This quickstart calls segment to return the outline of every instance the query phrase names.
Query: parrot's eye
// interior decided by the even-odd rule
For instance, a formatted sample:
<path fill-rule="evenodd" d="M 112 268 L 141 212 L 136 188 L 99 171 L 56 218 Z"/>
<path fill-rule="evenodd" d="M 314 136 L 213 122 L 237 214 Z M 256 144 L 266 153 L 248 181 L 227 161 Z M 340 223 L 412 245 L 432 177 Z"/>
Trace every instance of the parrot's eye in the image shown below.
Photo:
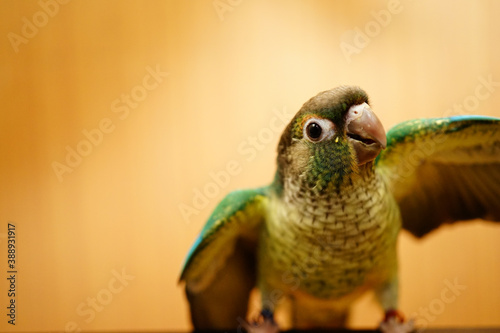
<path fill-rule="evenodd" d="M 322 129 L 321 126 L 314 122 L 311 122 L 307 127 L 306 129 L 308 137 L 313 140 L 315 140 L 319 139 L 322 133 Z"/>
<path fill-rule="evenodd" d="M 313 142 L 318 142 L 332 137 L 335 132 L 334 129 L 334 124 L 330 120 L 318 118 L 312 118 L 307 120 L 304 126 L 304 137 Z"/>

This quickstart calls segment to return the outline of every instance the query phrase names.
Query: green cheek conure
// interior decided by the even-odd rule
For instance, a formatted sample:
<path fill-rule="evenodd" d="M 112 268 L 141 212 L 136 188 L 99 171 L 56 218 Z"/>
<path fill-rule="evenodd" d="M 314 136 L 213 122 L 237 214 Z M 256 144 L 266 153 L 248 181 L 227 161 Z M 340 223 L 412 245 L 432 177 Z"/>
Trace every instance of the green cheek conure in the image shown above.
<path fill-rule="evenodd" d="M 402 227 L 419 238 L 444 223 L 480 218 L 500 222 L 500 119 L 478 116 L 460 116 L 444 118 L 410 120 L 397 125 L 386 134 L 382 124 L 370 108 L 367 94 L 358 87 L 343 86 L 319 94 L 306 102 L 284 130 L 278 146 L 277 171 L 273 182 L 267 187 L 230 192 L 215 209 L 188 254 L 180 279 L 185 282 L 194 328 L 227 329 L 238 327 L 246 316 L 250 291 L 256 286 L 260 291 L 262 315 L 259 323 L 242 323 L 248 331 L 278 331 L 273 314 L 281 308 L 286 309 L 289 326 L 295 328 L 327 328 L 344 326 L 352 302 L 369 289 L 374 291 L 386 315 L 381 327 L 385 332 L 410 331 L 412 324 L 404 323 L 398 311 L 398 268 L 396 248 L 398 233 Z"/>

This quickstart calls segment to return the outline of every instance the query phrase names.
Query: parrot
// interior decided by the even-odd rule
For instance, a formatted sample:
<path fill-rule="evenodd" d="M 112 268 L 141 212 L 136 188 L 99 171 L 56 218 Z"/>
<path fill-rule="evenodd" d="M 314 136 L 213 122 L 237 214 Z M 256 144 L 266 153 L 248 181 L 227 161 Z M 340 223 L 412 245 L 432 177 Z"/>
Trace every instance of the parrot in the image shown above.
<path fill-rule="evenodd" d="M 345 327 L 352 303 L 366 292 L 373 291 L 384 315 L 379 328 L 385 332 L 410 332 L 414 323 L 406 321 L 398 308 L 399 281 L 398 276 L 397 243 L 399 232 L 404 228 L 419 239 L 444 224 L 477 219 L 493 222 L 500 222 L 500 118 L 471 115 L 416 119 L 402 122 L 386 132 L 381 122 L 371 108 L 367 93 L 357 86 L 341 86 L 322 92 L 305 102 L 281 134 L 277 151 L 277 170 L 270 186 L 231 191 L 215 208 L 188 253 L 178 283 L 184 283 L 194 329 L 231 329 L 242 327 L 251 332 L 275 332 L 287 325 L 294 329 L 333 328 Z M 260 314 L 256 321 L 246 322 L 250 296 L 254 289 L 260 292 Z M 284 319 L 279 323 L 276 314 L 282 311 Z"/>

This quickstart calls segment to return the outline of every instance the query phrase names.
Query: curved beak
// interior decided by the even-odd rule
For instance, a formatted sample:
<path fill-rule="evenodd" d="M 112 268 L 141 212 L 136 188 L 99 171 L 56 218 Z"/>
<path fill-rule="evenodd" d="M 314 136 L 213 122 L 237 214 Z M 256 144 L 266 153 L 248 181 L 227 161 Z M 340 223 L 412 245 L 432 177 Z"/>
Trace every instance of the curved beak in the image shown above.
<path fill-rule="evenodd" d="M 385 149 L 387 142 L 385 131 L 382 124 L 366 102 L 362 104 L 355 105 L 350 108 L 347 115 L 346 120 L 347 135 L 356 153 L 359 165 L 362 165 L 375 159 L 382 149 Z"/>

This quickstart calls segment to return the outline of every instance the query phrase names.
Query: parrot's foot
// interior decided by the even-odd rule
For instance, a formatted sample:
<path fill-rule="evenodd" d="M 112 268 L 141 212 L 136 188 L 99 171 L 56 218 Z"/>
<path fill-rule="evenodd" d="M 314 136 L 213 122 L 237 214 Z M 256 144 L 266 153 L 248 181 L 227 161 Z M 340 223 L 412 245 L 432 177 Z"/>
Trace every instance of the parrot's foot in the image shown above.
<path fill-rule="evenodd" d="M 243 326 L 248 333 L 279 333 L 279 328 L 275 321 L 274 322 L 273 314 L 270 310 L 266 310 L 262 310 L 261 314 L 258 319 L 252 323 L 243 323 Z"/>
<path fill-rule="evenodd" d="M 414 327 L 413 320 L 410 320 L 406 323 L 402 314 L 396 310 L 388 310 L 385 315 L 384 321 L 380 325 L 380 331 L 384 333 L 409 333 L 414 331 Z"/>

